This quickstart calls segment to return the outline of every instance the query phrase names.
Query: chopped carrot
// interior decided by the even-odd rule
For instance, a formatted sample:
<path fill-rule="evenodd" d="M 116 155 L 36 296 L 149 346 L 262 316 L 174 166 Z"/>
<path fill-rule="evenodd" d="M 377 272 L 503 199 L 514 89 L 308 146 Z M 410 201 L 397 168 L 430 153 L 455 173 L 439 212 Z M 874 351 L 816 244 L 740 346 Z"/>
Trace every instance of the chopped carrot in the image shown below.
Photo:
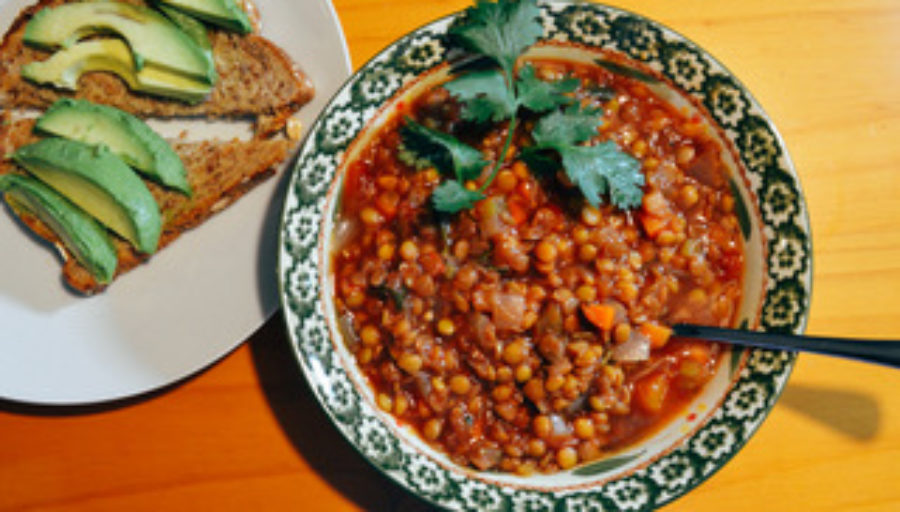
<path fill-rule="evenodd" d="M 673 214 L 669 204 L 666 198 L 661 192 L 657 190 L 644 195 L 642 202 L 642 213 L 640 217 L 645 231 L 650 237 L 654 238 L 664 229 L 668 226 L 672 218 Z"/>
<path fill-rule="evenodd" d="M 652 238 L 654 238 L 667 227 L 669 223 L 669 219 L 663 218 L 648 214 L 642 214 L 640 217 L 645 233 Z"/>
<path fill-rule="evenodd" d="M 509 200 L 507 205 L 509 213 L 516 225 L 521 224 L 528 220 L 528 213 L 526 208 L 520 201 L 513 199 L 514 200 Z"/>
<path fill-rule="evenodd" d="M 656 372 L 640 380 L 635 384 L 634 393 L 634 398 L 638 405 L 644 410 L 649 413 L 657 413 L 661 411 L 668 393 L 670 385 L 668 377 L 663 372 Z"/>
<path fill-rule="evenodd" d="M 440 254 L 436 252 L 426 252 L 420 256 L 420 261 L 426 273 L 434 277 L 443 274 L 445 271 L 445 266 L 442 258 Z"/>
<path fill-rule="evenodd" d="M 612 329 L 615 319 L 616 311 L 613 306 L 606 304 L 585 304 L 580 307 L 586 318 L 594 325 L 603 331 L 607 332 Z"/>
<path fill-rule="evenodd" d="M 660 348 L 666 345 L 672 334 L 672 328 L 655 323 L 649 322 L 650 323 L 645 323 L 640 326 L 640 332 L 650 340 L 651 348 Z"/>
<path fill-rule="evenodd" d="M 532 204 L 534 200 L 535 192 L 535 186 L 531 182 L 527 180 L 522 180 L 518 185 L 516 189 L 519 196 L 526 201 L 527 204 Z"/>

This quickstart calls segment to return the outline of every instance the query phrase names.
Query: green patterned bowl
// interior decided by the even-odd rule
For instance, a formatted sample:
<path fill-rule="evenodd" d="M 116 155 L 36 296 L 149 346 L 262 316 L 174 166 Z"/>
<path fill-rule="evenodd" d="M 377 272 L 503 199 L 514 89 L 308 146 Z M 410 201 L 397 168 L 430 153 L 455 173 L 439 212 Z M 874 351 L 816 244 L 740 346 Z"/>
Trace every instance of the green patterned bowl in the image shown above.
<path fill-rule="evenodd" d="M 336 95 L 307 135 L 290 180 L 283 216 L 278 268 L 285 319 L 293 349 L 313 391 L 340 432 L 377 468 L 417 495 L 446 508 L 481 510 L 634 511 L 655 509 L 692 489 L 725 464 L 747 442 L 773 406 L 789 376 L 795 356 L 789 352 L 732 349 L 703 393 L 678 417 L 655 435 L 614 455 L 560 473 L 525 477 L 477 471 L 455 465 L 375 406 L 372 392 L 340 337 L 335 322 L 330 254 L 335 213 L 343 176 L 343 166 L 391 113 L 391 106 L 441 79 L 448 67 L 440 65 L 455 56 L 445 48 L 443 37 L 454 15 L 420 28 L 391 45 L 360 69 Z M 801 332 L 805 326 L 811 282 L 811 253 L 809 224 L 797 177 L 780 136 L 752 95 L 718 62 L 694 44 L 669 29 L 637 15 L 601 5 L 574 1 L 547 1 L 541 6 L 546 42 L 530 50 L 535 55 L 583 61 L 598 58 L 628 63 L 631 69 L 656 78 L 653 88 L 671 101 L 703 115 L 725 146 L 746 250 L 745 288 L 739 315 L 740 326 L 768 331 Z"/>

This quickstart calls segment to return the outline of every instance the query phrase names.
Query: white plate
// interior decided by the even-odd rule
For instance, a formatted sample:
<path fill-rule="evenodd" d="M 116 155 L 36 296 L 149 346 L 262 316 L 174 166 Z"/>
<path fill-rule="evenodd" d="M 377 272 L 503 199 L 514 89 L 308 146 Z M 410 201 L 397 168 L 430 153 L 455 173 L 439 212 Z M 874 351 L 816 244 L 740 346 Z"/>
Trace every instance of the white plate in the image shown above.
<path fill-rule="evenodd" d="M 40 404 L 86 404 L 128 397 L 165 386 L 201 370 L 239 345 L 273 313 L 278 305 L 275 259 L 283 187 L 282 172 L 277 178 L 268 180 L 228 209 L 174 242 L 145 265 L 120 277 L 105 293 L 89 298 L 79 297 L 66 290 L 60 279 L 61 269 L 57 256 L 35 241 L 4 210 L 0 219 L 0 398 Z M 262 34 L 283 48 L 314 81 L 316 98 L 301 110 L 301 117 L 307 128 L 352 70 L 340 23 L 329 0 L 257 0 L 262 20 Z M 0 0 L 0 26 L 3 32 L 29 0 Z M 192 135 L 222 134 L 223 126 L 192 125 Z"/>

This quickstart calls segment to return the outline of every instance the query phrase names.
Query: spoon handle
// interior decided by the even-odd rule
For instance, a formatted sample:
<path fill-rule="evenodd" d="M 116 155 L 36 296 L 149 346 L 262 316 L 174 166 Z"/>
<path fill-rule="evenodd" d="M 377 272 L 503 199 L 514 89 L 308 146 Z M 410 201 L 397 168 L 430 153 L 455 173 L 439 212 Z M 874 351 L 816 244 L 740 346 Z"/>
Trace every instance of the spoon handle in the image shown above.
<path fill-rule="evenodd" d="M 882 341 L 793 335 L 789 334 L 750 331 L 686 324 L 678 324 L 673 327 L 674 333 L 679 336 L 703 339 L 776 350 L 804 351 L 827 355 L 837 356 L 881 364 L 897 368 L 900 367 L 900 341 Z"/>

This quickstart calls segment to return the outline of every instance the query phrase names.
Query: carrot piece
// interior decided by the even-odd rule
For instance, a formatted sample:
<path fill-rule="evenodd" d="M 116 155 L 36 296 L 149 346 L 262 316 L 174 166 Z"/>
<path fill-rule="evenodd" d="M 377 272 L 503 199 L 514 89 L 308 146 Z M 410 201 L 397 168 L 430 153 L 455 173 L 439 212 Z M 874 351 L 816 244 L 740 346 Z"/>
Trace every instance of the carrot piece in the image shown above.
<path fill-rule="evenodd" d="M 519 201 L 514 199 L 509 201 L 507 205 L 509 213 L 516 225 L 521 224 L 528 220 L 528 213 L 526 207 Z"/>
<path fill-rule="evenodd" d="M 635 384 L 634 393 L 634 398 L 638 406 L 647 412 L 652 414 L 659 413 L 662 409 L 666 399 L 669 390 L 670 384 L 668 377 L 662 372 L 657 372 L 640 380 Z"/>
<path fill-rule="evenodd" d="M 669 225 L 673 217 L 673 213 L 667 200 L 663 194 L 657 190 L 644 195 L 642 203 L 642 213 L 640 217 L 645 231 L 649 236 L 653 238 Z"/>
<path fill-rule="evenodd" d="M 600 329 L 607 332 L 611 330 L 613 326 L 616 312 L 613 306 L 606 304 L 584 304 L 580 307 L 586 318 L 594 325 Z"/>
<path fill-rule="evenodd" d="M 435 277 L 445 272 L 445 266 L 442 258 L 440 254 L 436 252 L 428 252 L 420 256 L 420 261 L 425 272 L 431 276 Z"/>
<path fill-rule="evenodd" d="M 666 345 L 672 334 L 672 328 L 655 323 L 649 322 L 641 325 L 640 328 L 640 332 L 650 340 L 651 348 L 660 348 Z"/>
<path fill-rule="evenodd" d="M 642 214 L 640 217 L 645 233 L 652 238 L 654 238 L 667 227 L 669 223 L 669 219 L 663 218 L 648 214 Z"/>
<path fill-rule="evenodd" d="M 528 204 L 532 204 L 534 199 L 535 191 L 535 187 L 531 182 L 527 180 L 523 180 L 517 186 L 516 190 L 519 196 Z"/>

